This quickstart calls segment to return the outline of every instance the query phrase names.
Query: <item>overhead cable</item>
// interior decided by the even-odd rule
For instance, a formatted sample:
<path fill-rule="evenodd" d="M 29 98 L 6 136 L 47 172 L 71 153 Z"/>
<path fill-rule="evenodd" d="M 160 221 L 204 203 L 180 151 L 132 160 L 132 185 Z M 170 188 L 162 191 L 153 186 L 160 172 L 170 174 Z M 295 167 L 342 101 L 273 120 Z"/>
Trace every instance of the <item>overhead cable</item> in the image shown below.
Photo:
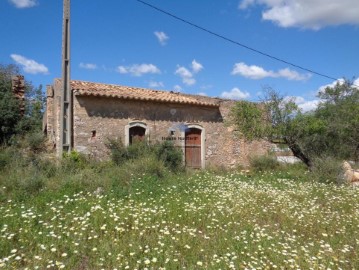
<path fill-rule="evenodd" d="M 142 0 L 136 0 L 136 1 L 173 18 L 177 20 L 187 24 L 202 31 L 206 32 L 212 35 L 222 39 L 226 41 L 252 51 L 259 54 L 277 61 L 308 72 L 335 81 L 339 79 L 333 77 L 313 70 L 308 68 L 303 67 L 280 58 L 264 52 L 256 49 L 244 44 L 224 36 L 220 34 L 214 32 L 203 27 L 193 23 L 189 21 L 179 17 L 178 16 L 173 14 L 158 7 L 148 3 Z"/>

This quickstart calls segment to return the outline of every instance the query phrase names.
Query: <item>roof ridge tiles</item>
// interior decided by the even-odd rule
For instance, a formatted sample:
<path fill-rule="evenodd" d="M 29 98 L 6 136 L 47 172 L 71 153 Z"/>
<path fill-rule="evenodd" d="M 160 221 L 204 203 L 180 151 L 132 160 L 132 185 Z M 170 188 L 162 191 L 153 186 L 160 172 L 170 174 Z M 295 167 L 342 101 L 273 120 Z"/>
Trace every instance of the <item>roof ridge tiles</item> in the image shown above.
<path fill-rule="evenodd" d="M 71 87 L 75 95 L 79 95 L 111 97 L 117 98 L 150 101 L 169 102 L 173 103 L 188 104 L 192 104 L 204 106 L 208 106 L 219 107 L 218 99 L 213 98 L 212 102 L 212 98 L 208 97 L 207 98 L 208 101 L 199 100 L 198 96 L 170 91 L 149 89 L 138 87 L 126 86 L 111 84 L 81 81 L 75 80 L 71 80 Z"/>

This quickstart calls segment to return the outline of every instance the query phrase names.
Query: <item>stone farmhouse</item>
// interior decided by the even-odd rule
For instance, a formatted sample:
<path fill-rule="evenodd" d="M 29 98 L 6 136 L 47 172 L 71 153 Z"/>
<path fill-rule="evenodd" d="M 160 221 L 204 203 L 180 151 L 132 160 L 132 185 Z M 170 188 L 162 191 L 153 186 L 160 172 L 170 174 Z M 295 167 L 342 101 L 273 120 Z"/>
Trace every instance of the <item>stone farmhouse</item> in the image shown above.
<path fill-rule="evenodd" d="M 72 121 L 73 149 L 100 160 L 109 159 L 109 149 L 105 146 L 109 139 L 121 139 L 125 145 L 129 145 L 136 139 L 145 139 L 151 142 L 170 140 L 183 151 L 183 155 L 186 166 L 194 168 L 204 168 L 208 166 L 215 166 L 234 167 L 239 165 L 246 166 L 250 155 L 260 155 L 266 153 L 271 145 L 264 141 L 247 142 L 239 138 L 238 133 L 228 122 L 229 112 L 235 101 L 166 91 L 162 91 L 140 88 L 80 81 L 70 81 L 73 100 L 73 117 Z M 54 84 L 47 87 L 47 109 L 44 119 L 44 128 L 55 149 L 59 152 L 60 126 L 60 91 L 62 91 L 62 83 L 60 79 L 55 79 Z"/>

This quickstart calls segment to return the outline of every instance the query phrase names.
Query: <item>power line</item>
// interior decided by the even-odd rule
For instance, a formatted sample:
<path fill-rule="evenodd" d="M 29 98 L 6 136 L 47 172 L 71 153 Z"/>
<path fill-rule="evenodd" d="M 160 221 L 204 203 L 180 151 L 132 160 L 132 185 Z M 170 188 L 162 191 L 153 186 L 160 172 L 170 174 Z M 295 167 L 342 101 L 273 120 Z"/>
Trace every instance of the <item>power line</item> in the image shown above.
<path fill-rule="evenodd" d="M 259 54 L 277 61 L 280 62 L 284 63 L 291 66 L 317 75 L 332 80 L 336 81 L 338 79 L 328 75 L 306 68 L 277 57 L 256 49 L 234 40 L 226 37 L 220 34 L 214 32 L 203 27 L 186 20 L 175 15 L 160 8 L 141 0 L 135 0 L 138 2 L 171 17 L 177 20 L 187 24 L 193 27 L 208 33 L 219 38 L 236 45 L 252 51 Z"/>

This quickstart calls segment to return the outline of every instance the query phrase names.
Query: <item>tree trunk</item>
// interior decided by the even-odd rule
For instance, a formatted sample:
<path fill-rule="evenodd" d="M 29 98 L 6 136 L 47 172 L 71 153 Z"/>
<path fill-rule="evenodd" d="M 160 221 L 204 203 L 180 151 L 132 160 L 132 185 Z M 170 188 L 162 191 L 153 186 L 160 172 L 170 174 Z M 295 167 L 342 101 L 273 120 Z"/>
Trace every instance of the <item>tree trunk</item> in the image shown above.
<path fill-rule="evenodd" d="M 290 142 L 287 138 L 284 138 L 284 140 L 288 146 L 291 151 L 292 151 L 293 155 L 299 159 L 310 169 L 312 166 L 312 162 L 309 158 L 309 157 L 304 154 L 302 150 L 298 144 L 294 142 Z"/>

